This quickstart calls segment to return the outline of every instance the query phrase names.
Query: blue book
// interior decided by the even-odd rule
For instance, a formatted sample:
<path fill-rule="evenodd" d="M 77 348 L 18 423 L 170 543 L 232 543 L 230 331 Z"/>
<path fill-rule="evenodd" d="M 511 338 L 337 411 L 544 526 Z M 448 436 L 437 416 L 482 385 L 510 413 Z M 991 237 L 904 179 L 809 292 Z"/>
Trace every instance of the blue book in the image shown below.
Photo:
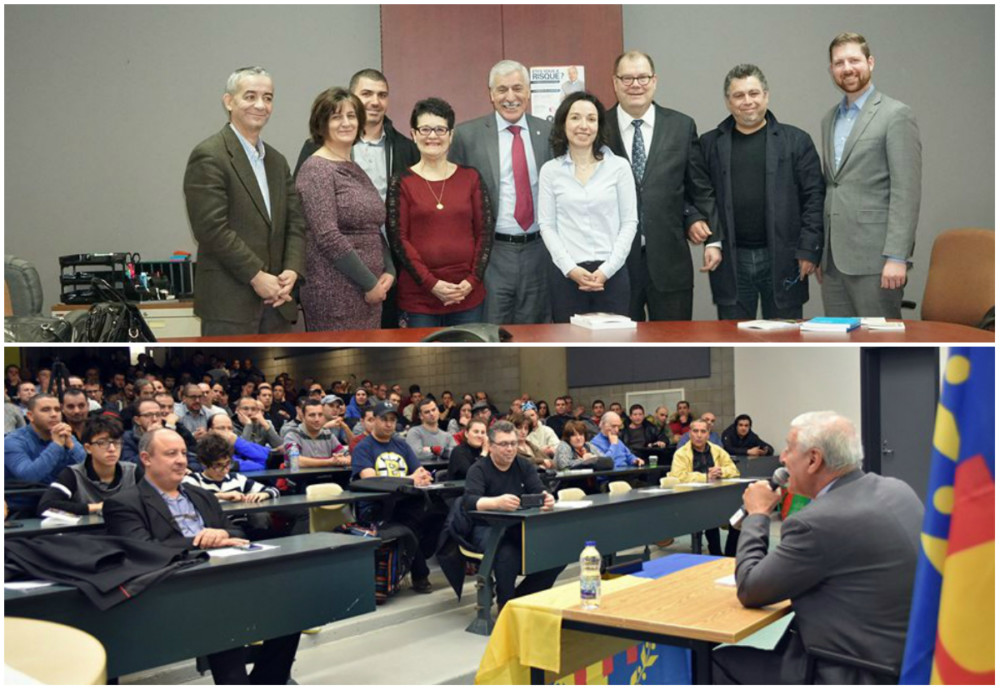
<path fill-rule="evenodd" d="M 861 324 L 861 318 L 857 317 L 816 317 L 802 323 L 800 329 L 804 331 L 820 331 L 847 332 L 859 328 Z"/>

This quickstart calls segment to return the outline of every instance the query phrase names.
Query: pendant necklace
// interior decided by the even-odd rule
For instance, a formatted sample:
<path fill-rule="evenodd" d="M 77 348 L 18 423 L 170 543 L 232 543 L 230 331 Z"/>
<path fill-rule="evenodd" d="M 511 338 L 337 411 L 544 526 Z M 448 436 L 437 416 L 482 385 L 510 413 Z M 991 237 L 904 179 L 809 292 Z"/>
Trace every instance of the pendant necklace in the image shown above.
<path fill-rule="evenodd" d="M 423 178 L 431 194 L 434 198 L 436 202 L 436 210 L 443 210 L 444 206 L 442 202 L 444 192 L 447 180 L 447 178 L 443 181 L 441 190 L 440 195 L 434 193 L 434 191 L 429 182 L 426 178 Z"/>

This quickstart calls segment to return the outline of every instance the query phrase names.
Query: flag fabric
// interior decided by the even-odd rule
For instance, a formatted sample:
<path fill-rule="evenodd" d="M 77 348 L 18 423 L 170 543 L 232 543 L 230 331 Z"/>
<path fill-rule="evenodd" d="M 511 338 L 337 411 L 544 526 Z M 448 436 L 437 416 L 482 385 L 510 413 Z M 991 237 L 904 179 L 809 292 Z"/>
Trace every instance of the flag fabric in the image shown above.
<path fill-rule="evenodd" d="M 945 369 L 945 379 L 936 416 L 931 469 L 907 641 L 900 682 L 904 684 L 994 684 L 995 674 L 995 397 L 995 363 L 993 347 L 951 347 Z"/>

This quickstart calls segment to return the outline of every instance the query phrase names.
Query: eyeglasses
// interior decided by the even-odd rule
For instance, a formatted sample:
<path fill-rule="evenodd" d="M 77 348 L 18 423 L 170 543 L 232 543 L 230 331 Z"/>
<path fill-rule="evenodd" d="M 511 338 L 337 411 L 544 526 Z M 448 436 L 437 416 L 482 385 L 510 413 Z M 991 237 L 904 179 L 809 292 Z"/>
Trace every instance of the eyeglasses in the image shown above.
<path fill-rule="evenodd" d="M 515 441 L 504 441 L 502 442 L 494 442 L 492 445 L 503 448 L 514 448 L 519 444 Z"/>
<path fill-rule="evenodd" d="M 648 86 L 655 75 L 648 74 L 636 75 L 638 76 L 626 75 L 616 75 L 616 78 L 626 86 L 631 86 L 635 83 L 637 83 L 641 86 Z"/>
<path fill-rule="evenodd" d="M 158 417 L 163 415 L 159 410 L 155 412 L 151 412 L 136 414 L 134 416 L 139 418 L 148 419 Z"/>
<path fill-rule="evenodd" d="M 122 448 L 122 439 L 101 439 L 99 440 L 91 441 L 89 445 L 102 449 L 108 448 L 113 445 L 117 448 Z"/>
<path fill-rule="evenodd" d="M 451 131 L 450 128 L 442 126 L 433 127 L 427 126 L 423 126 L 415 129 L 415 131 L 424 137 L 428 137 L 433 134 L 439 137 L 442 137 Z"/>
<path fill-rule="evenodd" d="M 792 289 L 796 284 L 800 282 L 800 274 L 796 273 L 793 278 L 787 278 L 783 279 L 782 283 L 784 290 L 788 291 Z"/>

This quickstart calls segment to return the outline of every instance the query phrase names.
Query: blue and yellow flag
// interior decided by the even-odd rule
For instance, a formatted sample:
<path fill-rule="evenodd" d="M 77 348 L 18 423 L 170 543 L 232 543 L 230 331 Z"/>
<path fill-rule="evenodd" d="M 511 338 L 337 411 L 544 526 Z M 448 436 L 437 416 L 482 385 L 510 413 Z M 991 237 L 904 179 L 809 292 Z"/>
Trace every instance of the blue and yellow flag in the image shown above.
<path fill-rule="evenodd" d="M 901 678 L 901 684 L 994 684 L 995 670 L 995 429 L 995 371 L 994 348 L 955 347 L 950 350 L 935 425 L 932 462 L 910 622 Z"/>

